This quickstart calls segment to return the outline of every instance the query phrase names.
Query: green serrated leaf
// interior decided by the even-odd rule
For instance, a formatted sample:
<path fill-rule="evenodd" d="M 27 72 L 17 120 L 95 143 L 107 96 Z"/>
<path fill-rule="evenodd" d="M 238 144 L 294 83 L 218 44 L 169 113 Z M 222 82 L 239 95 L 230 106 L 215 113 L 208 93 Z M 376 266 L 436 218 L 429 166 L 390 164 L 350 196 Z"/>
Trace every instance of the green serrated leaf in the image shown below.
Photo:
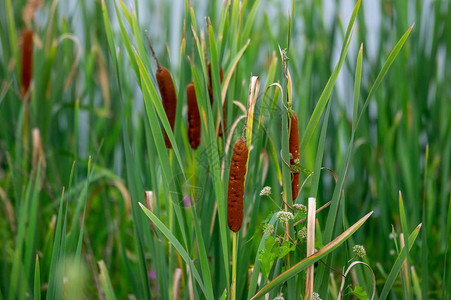
<path fill-rule="evenodd" d="M 369 298 L 365 290 L 361 286 L 357 285 L 353 291 L 351 293 L 360 300 L 369 300 Z"/>

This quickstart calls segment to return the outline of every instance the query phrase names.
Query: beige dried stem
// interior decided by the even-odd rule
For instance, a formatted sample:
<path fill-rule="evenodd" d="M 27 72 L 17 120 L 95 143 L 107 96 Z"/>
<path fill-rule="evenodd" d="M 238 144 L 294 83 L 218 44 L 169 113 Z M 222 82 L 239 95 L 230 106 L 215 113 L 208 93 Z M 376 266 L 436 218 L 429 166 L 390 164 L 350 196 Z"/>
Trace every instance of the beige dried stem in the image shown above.
<path fill-rule="evenodd" d="M 315 253 L 315 230 L 316 208 L 316 198 L 310 197 L 308 200 L 307 228 L 307 251 L 306 256 L 309 257 Z M 306 280 L 305 299 L 313 299 L 313 294 L 314 272 L 314 264 L 311 264 L 306 270 Z"/>
<path fill-rule="evenodd" d="M 46 163 L 40 131 L 37 127 L 32 130 L 32 162 L 33 170 L 37 170 L 37 166 L 40 164 L 41 171 L 40 172 L 39 189 L 41 189 L 43 185 L 45 179 L 45 175 Z"/>
<path fill-rule="evenodd" d="M 148 210 L 149 208 L 149 211 L 153 212 L 153 205 L 154 201 L 153 192 L 151 191 L 145 191 L 145 205 Z M 154 230 L 154 225 L 152 221 L 149 220 L 150 224 Z"/>
<path fill-rule="evenodd" d="M 174 272 L 173 279 L 173 299 L 175 300 L 179 300 L 180 298 L 180 284 L 182 275 L 182 271 L 180 268 L 176 268 Z"/>

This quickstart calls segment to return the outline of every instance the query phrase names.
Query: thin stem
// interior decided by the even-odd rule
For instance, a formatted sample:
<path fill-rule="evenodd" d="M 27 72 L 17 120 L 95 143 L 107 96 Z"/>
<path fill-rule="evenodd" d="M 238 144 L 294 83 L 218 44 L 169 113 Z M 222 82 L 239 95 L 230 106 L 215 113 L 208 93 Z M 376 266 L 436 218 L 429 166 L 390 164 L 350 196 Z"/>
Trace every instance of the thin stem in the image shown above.
<path fill-rule="evenodd" d="M 157 69 L 160 70 L 161 70 L 162 67 L 161 66 L 157 58 L 153 48 L 151 44 L 149 36 L 147 30 L 145 30 L 145 34 L 150 48 L 151 49 L 152 55 L 155 60 L 157 65 Z"/>
<path fill-rule="evenodd" d="M 231 300 L 236 300 L 236 267 L 237 259 L 236 255 L 237 241 L 236 232 L 233 232 L 233 236 L 232 259 L 232 282 L 230 291 L 231 295 Z"/>

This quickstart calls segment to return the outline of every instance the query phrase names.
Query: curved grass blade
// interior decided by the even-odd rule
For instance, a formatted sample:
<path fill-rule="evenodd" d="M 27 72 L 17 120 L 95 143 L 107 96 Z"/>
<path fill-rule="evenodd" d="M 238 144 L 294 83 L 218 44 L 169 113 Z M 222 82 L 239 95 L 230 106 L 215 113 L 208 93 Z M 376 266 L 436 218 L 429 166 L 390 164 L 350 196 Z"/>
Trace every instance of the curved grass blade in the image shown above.
<path fill-rule="evenodd" d="M 310 119 L 308 123 L 304 134 L 301 141 L 300 146 L 299 152 L 304 153 L 307 145 L 312 137 L 324 109 L 328 101 L 333 89 L 348 51 L 352 37 L 351 33 L 357 13 L 358 13 L 361 2 L 361 0 L 359 0 L 355 6 L 348 25 L 345 37 L 343 43 L 339 60 L 320 97 L 317 103 Z"/>
<path fill-rule="evenodd" d="M 105 264 L 103 260 L 102 260 L 98 262 L 98 263 L 100 271 L 99 277 L 102 289 L 105 295 L 106 300 L 116 300 L 109 275 Z"/>
<path fill-rule="evenodd" d="M 409 36 L 414 24 L 411 25 L 411 26 L 404 34 L 397 43 L 393 49 L 389 56 L 385 62 L 374 83 L 371 88 L 369 93 L 365 101 L 359 117 L 356 123 L 356 127 L 357 127 L 362 117 L 365 110 L 369 104 L 369 101 L 372 97 L 378 88 L 388 71 Z"/>

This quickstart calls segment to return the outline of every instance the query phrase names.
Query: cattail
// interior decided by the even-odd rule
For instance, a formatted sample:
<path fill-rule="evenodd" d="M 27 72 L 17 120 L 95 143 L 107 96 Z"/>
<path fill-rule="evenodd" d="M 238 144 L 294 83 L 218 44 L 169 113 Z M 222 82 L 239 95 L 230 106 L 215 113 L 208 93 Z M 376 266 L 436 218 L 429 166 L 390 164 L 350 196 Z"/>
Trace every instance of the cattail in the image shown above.
<path fill-rule="evenodd" d="M 208 91 L 211 105 L 213 105 L 214 96 L 213 95 L 213 90 L 212 85 L 213 87 L 212 81 L 212 77 L 211 62 L 209 62 L 208 65 L 208 74 L 209 78 Z M 223 109 L 223 116 L 224 128 L 226 128 L 226 113 L 225 104 L 224 102 Z M 221 65 L 220 67 L 220 81 L 222 84 L 223 80 L 223 70 Z M 223 129 L 221 125 L 220 126 L 218 132 L 218 136 L 223 136 Z"/>
<path fill-rule="evenodd" d="M 187 87 L 186 91 L 187 93 L 188 117 L 188 138 L 190 145 L 193 150 L 197 149 L 200 143 L 201 135 L 201 128 L 200 117 L 195 90 L 194 84 L 190 83 Z"/>
<path fill-rule="evenodd" d="M 159 88 L 160 93 L 162 100 L 163 107 L 166 113 L 169 123 L 173 132 L 174 126 L 176 115 L 177 102 L 177 98 L 175 89 L 173 81 L 170 73 L 167 68 L 161 66 L 156 56 L 151 44 L 148 36 L 147 35 L 148 43 L 150 48 L 157 65 L 156 77 Z M 167 148 L 171 149 L 172 147 L 171 143 L 169 139 L 166 130 L 165 132 L 165 144 Z"/>
<path fill-rule="evenodd" d="M 289 137 L 289 151 L 291 155 L 290 164 L 293 165 L 299 165 L 299 137 L 298 122 L 297 115 L 294 111 L 291 117 L 291 125 Z M 299 190 L 299 173 L 297 167 L 292 174 L 292 199 L 294 200 L 297 198 Z"/>
<path fill-rule="evenodd" d="M 29 29 L 22 32 L 22 50 L 21 59 L 22 63 L 21 68 L 21 92 L 22 100 L 26 96 L 31 82 L 33 71 L 33 30 Z"/>
<path fill-rule="evenodd" d="M 243 208 L 244 186 L 246 171 L 246 164 L 248 156 L 248 149 L 245 138 L 238 139 L 234 146 L 232 155 L 228 187 L 228 199 L 227 220 L 230 230 L 235 232 L 239 231 L 242 225 L 243 217 Z"/>
<path fill-rule="evenodd" d="M 173 132 L 174 126 L 176 115 L 177 100 L 176 93 L 172 78 L 167 68 L 159 66 L 161 67 L 156 71 L 156 77 L 159 88 L 164 110 L 165 110 L 169 123 Z M 173 148 L 167 134 L 165 131 L 165 143 L 167 148 Z"/>

